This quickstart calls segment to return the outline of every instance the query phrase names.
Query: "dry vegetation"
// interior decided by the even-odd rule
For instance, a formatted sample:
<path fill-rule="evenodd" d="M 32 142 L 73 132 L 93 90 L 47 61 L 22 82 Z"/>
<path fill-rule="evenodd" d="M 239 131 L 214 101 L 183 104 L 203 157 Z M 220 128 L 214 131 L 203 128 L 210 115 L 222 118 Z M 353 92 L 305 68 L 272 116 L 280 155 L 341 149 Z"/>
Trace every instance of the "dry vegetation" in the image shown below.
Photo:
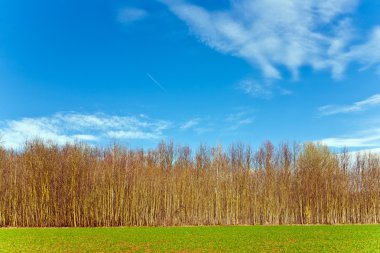
<path fill-rule="evenodd" d="M 249 224 L 335 224 L 358 223 L 380 223 L 380 161 L 378 156 L 367 154 L 358 155 L 351 157 L 347 152 L 337 155 L 331 153 L 327 147 L 310 143 L 302 145 L 291 145 L 285 144 L 275 147 L 268 141 L 255 151 L 244 145 L 233 145 L 226 151 L 220 147 L 212 148 L 202 146 L 193 154 L 188 147 L 176 147 L 172 144 L 161 143 L 155 150 L 126 149 L 116 145 L 108 149 L 100 149 L 78 144 L 61 147 L 54 145 L 35 141 L 26 145 L 22 151 L 17 152 L 0 148 L 0 226 L 28 227 L 63 226 L 78 227 L 99 226 L 224 225 Z"/>

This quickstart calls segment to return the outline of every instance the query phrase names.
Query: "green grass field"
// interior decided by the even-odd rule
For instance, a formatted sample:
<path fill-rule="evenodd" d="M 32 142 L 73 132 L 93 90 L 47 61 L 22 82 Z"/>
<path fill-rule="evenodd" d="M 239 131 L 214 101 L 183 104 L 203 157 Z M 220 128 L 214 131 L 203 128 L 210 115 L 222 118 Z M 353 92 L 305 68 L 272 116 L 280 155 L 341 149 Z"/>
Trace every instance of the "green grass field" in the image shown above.
<path fill-rule="evenodd" d="M 356 225 L 354 226 L 258 226 L 224 227 L 202 227 L 136 228 L 48 228 L 44 229 L 32 228 L 10 228 L 0 229 L 0 252 L 372 252 L 380 252 L 380 225 Z"/>

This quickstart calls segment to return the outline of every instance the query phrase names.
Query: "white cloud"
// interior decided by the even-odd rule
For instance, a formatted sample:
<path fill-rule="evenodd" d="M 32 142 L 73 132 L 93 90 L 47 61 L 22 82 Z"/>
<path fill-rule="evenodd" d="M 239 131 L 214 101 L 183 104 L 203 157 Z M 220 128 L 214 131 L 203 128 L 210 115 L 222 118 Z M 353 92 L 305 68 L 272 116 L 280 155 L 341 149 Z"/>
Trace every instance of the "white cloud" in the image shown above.
<path fill-rule="evenodd" d="M 249 0 L 231 1 L 231 9 L 222 11 L 211 11 L 199 6 L 180 0 L 160 0 L 165 3 L 175 15 L 186 23 L 194 34 L 204 43 L 217 51 L 239 57 L 260 68 L 266 78 L 281 78 L 279 67 L 284 66 L 292 73 L 294 78 L 298 77 L 299 69 L 304 66 L 309 66 L 317 70 L 326 69 L 331 71 L 334 78 L 340 78 L 349 63 L 356 62 L 369 66 L 380 64 L 380 27 L 375 28 L 366 41 L 355 42 L 355 38 L 364 38 L 363 34 L 357 34 L 355 28 L 352 24 L 350 16 L 356 8 L 358 0 L 312 0 L 308 1 L 300 0 Z"/>
<path fill-rule="evenodd" d="M 122 131 L 111 131 L 107 132 L 107 135 L 112 138 L 121 139 L 140 139 L 145 140 L 154 139 L 158 139 L 162 138 L 162 135 L 155 133 L 139 131 L 124 131 L 120 130 Z"/>
<path fill-rule="evenodd" d="M 87 134 L 75 134 L 77 135 L 73 135 L 72 138 L 76 139 L 74 140 L 90 141 L 97 141 L 99 138 L 93 135 Z"/>
<path fill-rule="evenodd" d="M 368 149 L 361 149 L 354 151 L 347 152 L 350 158 L 350 162 L 352 162 L 354 163 L 357 156 L 358 155 L 371 154 L 380 155 L 380 148 L 372 148 Z M 340 155 L 339 153 L 338 155 Z"/>
<path fill-rule="evenodd" d="M 318 108 L 318 110 L 321 116 L 326 116 L 344 113 L 350 113 L 364 111 L 372 107 L 380 105 L 380 94 L 376 94 L 364 100 L 353 103 L 355 104 L 347 105 L 326 105 Z"/>
<path fill-rule="evenodd" d="M 118 11 L 117 19 L 119 22 L 125 25 L 127 25 L 145 18 L 148 15 L 146 11 L 142 9 L 134 8 L 130 7 L 126 7 Z"/>
<path fill-rule="evenodd" d="M 328 138 L 320 140 L 320 142 L 328 146 L 333 147 L 368 147 L 375 146 L 377 145 L 370 144 L 369 141 L 373 140 L 364 137 L 362 138 L 346 138 L 342 137 L 344 138 Z"/>
<path fill-rule="evenodd" d="M 328 138 L 317 141 L 320 142 L 331 147 L 335 147 L 340 148 L 344 147 L 359 148 L 376 148 L 380 147 L 380 128 L 376 129 L 374 129 L 357 133 L 353 135 L 355 137 L 344 137 Z"/>
<path fill-rule="evenodd" d="M 380 154 L 380 148 L 375 148 L 371 149 L 365 149 L 357 151 L 356 152 L 356 153 L 359 152 L 363 154 L 363 153 L 367 153 L 368 155 L 368 153 L 375 154 Z"/>
<path fill-rule="evenodd" d="M 61 145 L 73 141 L 73 138 L 69 136 L 59 132 L 55 125 L 55 123 L 46 118 L 33 119 L 29 118 L 25 118 L 18 121 L 7 121 L 4 127 L 0 129 L 0 134 L 2 137 L 2 145 L 8 148 L 17 148 L 23 145 L 25 141 L 34 138 L 41 138 L 47 140 L 54 140 L 56 143 Z"/>
<path fill-rule="evenodd" d="M 163 131 L 170 127 L 170 122 L 159 120 L 153 120 L 146 117 L 120 116 L 115 116 L 103 114 L 58 113 L 50 117 L 26 118 L 15 120 L 0 121 L 0 133 L 2 144 L 8 148 L 17 148 L 22 147 L 26 140 L 31 140 L 38 138 L 46 141 L 50 140 L 60 145 L 77 141 L 96 142 L 100 142 L 110 138 L 125 139 L 138 139 L 143 140 L 164 138 Z"/>

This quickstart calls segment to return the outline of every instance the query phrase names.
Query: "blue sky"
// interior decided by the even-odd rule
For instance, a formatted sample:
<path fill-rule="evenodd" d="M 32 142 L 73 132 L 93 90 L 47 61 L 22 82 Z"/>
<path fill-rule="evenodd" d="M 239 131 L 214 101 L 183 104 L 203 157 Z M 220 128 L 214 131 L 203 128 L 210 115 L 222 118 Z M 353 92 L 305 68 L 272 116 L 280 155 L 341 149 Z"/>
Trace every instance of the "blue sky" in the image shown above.
<path fill-rule="evenodd" d="M 353 150 L 371 149 L 380 150 L 380 2 L 374 1 L 339 0 L 335 1 L 271 0 L 210 1 L 190 0 L 124 1 L 14 0 L 0 2 L 0 133 L 2 145 L 13 148 L 21 147 L 26 139 L 40 138 L 60 143 L 82 141 L 96 145 L 107 145 L 116 140 L 122 144 L 141 147 L 153 147 L 162 140 L 174 140 L 177 144 L 196 146 L 200 143 L 228 145 L 234 141 L 258 145 L 267 139 L 277 143 L 284 141 L 320 141 L 334 148 L 348 147 Z"/>

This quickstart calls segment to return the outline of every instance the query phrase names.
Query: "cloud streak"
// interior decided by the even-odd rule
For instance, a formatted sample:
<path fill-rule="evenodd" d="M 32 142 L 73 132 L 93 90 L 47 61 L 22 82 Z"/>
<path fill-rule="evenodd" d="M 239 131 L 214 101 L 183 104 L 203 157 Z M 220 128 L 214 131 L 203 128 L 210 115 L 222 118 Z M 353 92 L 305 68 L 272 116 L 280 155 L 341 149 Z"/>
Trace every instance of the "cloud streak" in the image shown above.
<path fill-rule="evenodd" d="M 380 105 L 380 94 L 376 94 L 364 100 L 356 102 L 350 105 L 326 105 L 318 108 L 319 114 L 322 116 L 327 116 L 339 114 L 344 114 L 357 112 L 364 111 L 376 106 Z"/>
<path fill-rule="evenodd" d="M 155 84 L 163 91 L 166 92 L 166 89 L 162 86 L 163 85 L 159 82 L 153 77 L 148 73 L 146 73 L 147 77 Z"/>
<path fill-rule="evenodd" d="M 380 27 L 375 27 L 370 35 L 357 34 L 350 17 L 357 7 L 357 0 L 338 0 L 333 2 L 326 0 L 314 0 L 310 1 L 298 0 L 249 0 L 231 1 L 231 8 L 227 10 L 211 11 L 201 6 L 180 0 L 160 0 L 180 19 L 185 22 L 193 33 L 206 45 L 220 52 L 242 58 L 254 66 L 259 66 L 265 78 L 274 79 L 282 78 L 280 68 L 285 67 L 297 80 L 300 67 L 309 66 L 316 70 L 326 69 L 331 71 L 333 77 L 337 79 L 341 77 L 349 64 L 354 62 L 362 64 L 366 68 L 374 65 L 379 67 L 380 59 Z M 359 37 L 366 39 L 362 41 L 354 40 Z"/>
<path fill-rule="evenodd" d="M 16 120 L 8 120 L 0 122 L 0 136 L 2 136 L 2 144 L 7 148 L 18 148 L 22 147 L 25 141 L 37 138 L 47 141 L 52 141 L 60 145 L 68 143 L 73 143 L 77 141 L 83 141 L 91 143 L 99 143 L 114 138 L 124 140 L 154 140 L 164 138 L 164 131 L 170 128 L 171 123 L 167 121 L 157 120 L 153 120 L 146 117 L 122 116 L 116 116 L 104 114 L 58 113 L 50 117 L 24 118 Z"/>

